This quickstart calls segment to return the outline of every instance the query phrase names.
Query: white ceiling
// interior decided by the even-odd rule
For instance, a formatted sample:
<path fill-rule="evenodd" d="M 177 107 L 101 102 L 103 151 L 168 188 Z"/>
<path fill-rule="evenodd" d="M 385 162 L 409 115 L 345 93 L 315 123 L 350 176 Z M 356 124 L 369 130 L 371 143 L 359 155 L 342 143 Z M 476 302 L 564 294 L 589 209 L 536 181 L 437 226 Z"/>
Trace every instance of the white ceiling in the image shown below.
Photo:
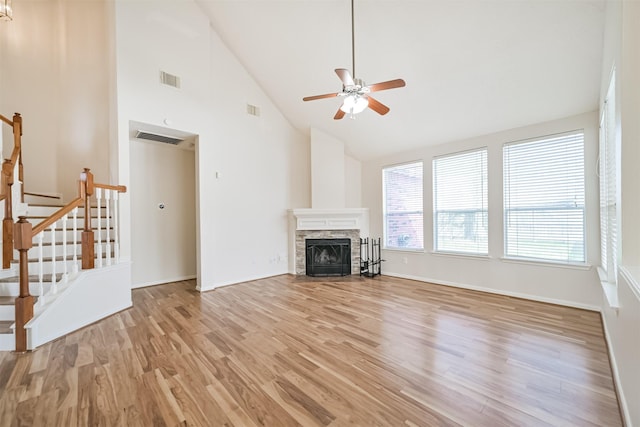
<path fill-rule="evenodd" d="M 355 119 L 332 120 L 342 98 L 302 102 L 304 96 L 341 91 L 341 84 L 334 72 L 335 68 L 351 68 L 351 21 L 350 0 L 200 0 L 200 4 L 210 18 L 214 29 L 293 126 L 305 132 L 314 127 L 343 140 L 349 153 L 362 160 L 433 144 L 448 142 L 596 110 L 599 97 L 605 2 L 592 0 L 438 0 L 355 0 L 355 25 L 356 75 L 369 84 L 399 78 L 406 80 L 406 87 L 376 93 L 376 99 L 391 107 L 386 117 L 367 109 Z"/>

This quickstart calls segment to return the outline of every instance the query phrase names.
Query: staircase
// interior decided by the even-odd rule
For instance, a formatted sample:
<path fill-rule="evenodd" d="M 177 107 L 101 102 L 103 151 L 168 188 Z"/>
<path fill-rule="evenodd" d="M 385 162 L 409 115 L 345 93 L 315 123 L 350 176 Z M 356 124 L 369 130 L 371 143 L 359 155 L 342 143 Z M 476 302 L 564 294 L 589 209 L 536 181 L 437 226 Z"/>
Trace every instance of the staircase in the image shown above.
<path fill-rule="evenodd" d="M 60 199 L 25 192 L 21 143 L 22 129 L 22 117 L 17 112 L 12 120 L 0 115 L 0 120 L 13 128 L 14 145 L 10 159 L 5 160 L 1 168 L 0 199 L 4 213 L 2 224 L 2 269 L 0 273 L 0 351 L 12 350 L 24 352 L 64 335 L 123 309 L 131 306 L 130 281 L 130 265 L 119 265 L 118 194 L 126 192 L 126 187 L 96 183 L 90 169 L 85 168 L 78 182 L 78 196 L 67 204 L 57 203 Z M 43 199 L 47 202 L 25 204 L 25 195 Z"/>
<path fill-rule="evenodd" d="M 67 219 L 64 231 L 60 220 L 52 232 L 51 228 L 33 238 L 33 247 L 29 252 L 29 292 L 36 297 L 35 311 L 37 312 L 53 302 L 61 293 L 51 293 L 54 283 L 58 286 L 63 285 L 72 274 L 77 274 L 80 269 L 81 244 L 80 236 L 75 235 L 75 258 L 73 244 L 67 244 L 66 255 L 63 246 L 63 232 L 66 232 L 66 242 L 74 242 L 72 219 Z M 15 335 L 12 327 L 15 322 L 15 300 L 19 295 L 19 271 L 18 251 L 14 248 L 14 258 L 11 262 L 10 268 L 0 271 L 0 351 L 11 350 L 15 349 Z M 63 205 L 59 204 L 35 204 L 28 204 L 26 219 L 34 226 L 57 212 Z M 97 214 L 98 210 L 94 205 L 91 210 L 91 225 L 94 232 L 98 230 L 99 223 L 102 231 L 106 231 L 106 207 L 101 207 L 100 221 Z M 107 263 L 106 241 L 101 239 L 102 251 L 97 249 L 97 242 L 94 250 L 95 254 L 102 253 L 102 263 L 96 259 L 96 265 Z M 76 221 L 80 224 L 84 223 L 84 212 L 79 209 Z M 39 258 L 40 237 L 42 237 L 42 265 Z M 115 240 L 110 238 L 112 248 Z M 51 233 L 55 234 L 52 244 Z M 114 250 L 109 254 L 114 258 Z M 53 263 L 54 254 L 57 262 Z M 114 219 L 110 217 L 110 225 Z M 114 227 L 110 227 L 111 235 Z M 53 278 L 55 268 L 55 283 Z"/>

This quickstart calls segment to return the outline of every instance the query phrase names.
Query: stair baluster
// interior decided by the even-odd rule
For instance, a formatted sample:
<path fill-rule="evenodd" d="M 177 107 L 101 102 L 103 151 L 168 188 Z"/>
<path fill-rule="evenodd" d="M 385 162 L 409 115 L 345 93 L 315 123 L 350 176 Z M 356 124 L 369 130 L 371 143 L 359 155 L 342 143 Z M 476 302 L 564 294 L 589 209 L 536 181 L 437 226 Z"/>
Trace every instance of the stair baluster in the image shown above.
<path fill-rule="evenodd" d="M 112 265 L 111 253 L 110 222 L 110 201 L 112 190 L 106 188 L 105 193 L 106 217 L 106 242 L 105 246 L 106 254 L 106 263 L 108 266 Z"/>
<path fill-rule="evenodd" d="M 51 287 L 50 294 L 57 294 L 56 267 L 56 250 L 55 245 L 56 241 L 55 237 L 55 233 L 56 221 L 50 227 L 51 237 L 51 241 L 50 239 L 52 249 L 51 250 L 51 256 L 52 260 L 51 265 Z"/>
<path fill-rule="evenodd" d="M 68 215 L 64 215 L 62 218 L 62 226 L 63 224 L 62 233 L 62 263 L 63 269 L 62 282 L 64 283 L 68 282 L 68 278 L 67 255 L 67 223 Z"/>
<path fill-rule="evenodd" d="M 42 307 L 45 303 L 44 286 L 44 272 L 43 264 L 44 266 L 43 257 L 44 257 L 43 250 L 44 233 L 40 233 L 37 235 L 38 247 L 38 288 L 39 290 L 38 305 Z"/>
<path fill-rule="evenodd" d="M 78 265 L 77 248 L 77 229 L 78 231 L 77 223 L 77 219 L 78 209 L 77 207 L 72 210 L 73 220 L 73 234 L 72 232 L 73 238 L 73 260 L 72 273 L 78 273 L 79 269 Z"/>
<path fill-rule="evenodd" d="M 118 207 L 119 192 L 114 190 L 113 194 L 113 198 L 114 226 L 113 224 L 114 230 L 114 262 L 117 263 L 119 262 L 119 237 L 118 220 L 118 216 L 119 212 Z"/>
<path fill-rule="evenodd" d="M 95 193 L 97 204 L 97 250 L 98 266 L 100 269 L 103 265 L 102 248 L 102 238 L 101 215 L 101 211 L 102 189 L 100 188 L 96 188 Z"/>

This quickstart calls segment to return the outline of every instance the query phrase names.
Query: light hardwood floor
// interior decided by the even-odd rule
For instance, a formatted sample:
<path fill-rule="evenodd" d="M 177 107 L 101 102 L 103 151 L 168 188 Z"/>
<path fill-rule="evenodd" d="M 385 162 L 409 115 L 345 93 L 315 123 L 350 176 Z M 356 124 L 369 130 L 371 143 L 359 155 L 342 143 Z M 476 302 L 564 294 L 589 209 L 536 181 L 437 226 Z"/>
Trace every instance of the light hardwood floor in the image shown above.
<path fill-rule="evenodd" d="M 621 420 L 600 320 L 599 313 L 388 277 L 321 279 L 285 275 L 226 287 L 200 295 L 191 281 L 133 290 L 134 307 L 23 355 L 0 352 L 0 425 L 95 426 L 99 425 L 306 426 L 425 426 L 454 425 L 477 426 L 620 426 Z"/>

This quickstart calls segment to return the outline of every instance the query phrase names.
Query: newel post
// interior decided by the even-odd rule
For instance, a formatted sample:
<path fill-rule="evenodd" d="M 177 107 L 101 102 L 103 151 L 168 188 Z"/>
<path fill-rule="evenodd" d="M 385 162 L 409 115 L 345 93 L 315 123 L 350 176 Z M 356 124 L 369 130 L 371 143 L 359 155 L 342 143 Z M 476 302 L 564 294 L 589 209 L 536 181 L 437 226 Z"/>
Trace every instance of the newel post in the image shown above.
<path fill-rule="evenodd" d="M 10 263 L 13 258 L 13 224 L 14 226 L 12 208 L 12 192 L 11 188 L 13 184 L 13 165 L 10 159 L 5 159 L 3 163 L 1 172 L 2 176 L 2 190 L 6 196 L 5 199 L 3 225 L 3 244 L 2 265 L 3 269 L 10 268 Z"/>
<path fill-rule="evenodd" d="M 91 173 L 89 168 L 84 168 L 84 170 L 81 174 L 81 180 L 83 184 L 84 210 L 85 210 L 84 219 L 84 229 L 82 233 L 82 269 L 93 269 L 95 260 L 94 245 L 94 234 L 91 228 L 91 214 L 90 197 L 94 192 L 93 174 Z"/>
<path fill-rule="evenodd" d="M 32 225 L 28 222 L 24 216 L 20 216 L 18 222 L 14 224 L 14 243 L 16 248 L 19 252 L 19 296 L 15 301 L 15 330 L 16 352 L 23 352 L 27 351 L 27 338 L 25 326 L 27 322 L 33 318 L 34 306 L 34 298 L 29 294 L 28 250 L 32 247 Z"/>

